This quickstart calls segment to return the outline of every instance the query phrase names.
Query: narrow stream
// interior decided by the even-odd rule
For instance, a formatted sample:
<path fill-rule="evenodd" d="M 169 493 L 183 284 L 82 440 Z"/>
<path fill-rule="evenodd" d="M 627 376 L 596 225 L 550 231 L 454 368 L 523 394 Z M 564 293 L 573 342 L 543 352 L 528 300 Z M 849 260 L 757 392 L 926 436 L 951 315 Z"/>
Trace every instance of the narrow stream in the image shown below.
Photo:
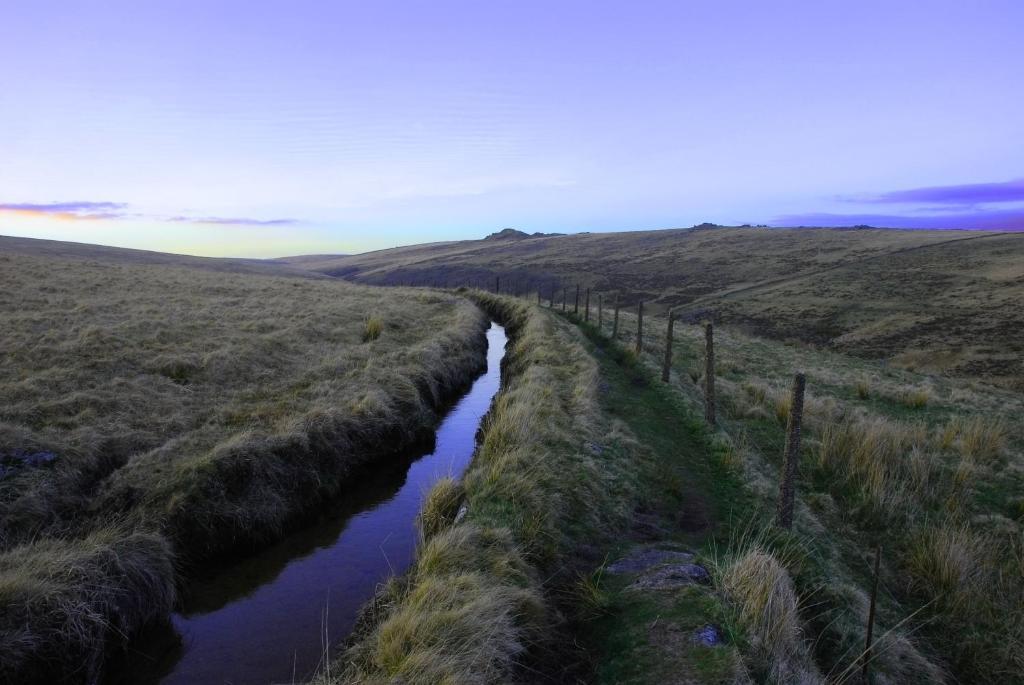
<path fill-rule="evenodd" d="M 433 450 L 367 474 L 321 521 L 293 534 L 275 546 L 189 586 L 184 608 L 171 619 L 179 638 L 166 631 L 142 639 L 113 682 L 173 685 L 238 685 L 303 682 L 318 669 L 327 646 L 339 644 L 350 633 L 359 610 L 389 575 L 402 573 L 412 561 L 418 537 L 415 520 L 426 492 L 443 475 L 461 476 L 473 454 L 477 429 L 500 385 L 500 365 L 507 339 L 503 328 L 493 323 L 488 331 L 487 369 L 447 414 L 438 428 Z"/>

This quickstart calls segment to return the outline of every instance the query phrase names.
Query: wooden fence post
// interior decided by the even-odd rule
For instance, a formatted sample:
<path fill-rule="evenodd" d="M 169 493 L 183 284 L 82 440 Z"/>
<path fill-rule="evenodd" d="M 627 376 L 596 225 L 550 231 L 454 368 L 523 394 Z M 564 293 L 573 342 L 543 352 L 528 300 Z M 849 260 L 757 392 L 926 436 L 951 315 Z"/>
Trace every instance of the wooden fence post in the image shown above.
<path fill-rule="evenodd" d="M 576 286 L 574 305 L 574 314 L 578 315 L 579 311 L 580 289 L 579 283 Z"/>
<path fill-rule="evenodd" d="M 495 293 L 498 294 L 500 293 L 500 276 L 496 276 L 495 285 Z"/>
<path fill-rule="evenodd" d="M 617 341 L 619 322 L 619 299 L 617 295 L 616 297 L 614 311 L 613 322 L 612 339 Z"/>
<path fill-rule="evenodd" d="M 553 309 L 554 305 L 554 298 L 556 295 L 556 288 L 553 286 L 551 286 L 550 298 L 549 303 L 549 309 Z"/>
<path fill-rule="evenodd" d="M 715 389 L 715 365 L 714 352 L 713 323 L 707 322 L 705 328 L 706 343 L 705 366 L 705 416 L 706 420 L 710 425 L 714 426 L 716 422 Z"/>
<path fill-rule="evenodd" d="M 792 528 L 795 491 L 795 481 L 797 476 L 800 448 L 805 382 L 805 377 L 803 373 L 797 373 L 794 378 L 789 415 L 783 468 L 778 505 L 777 522 L 780 527 L 787 529 Z"/>
<path fill-rule="evenodd" d="M 563 288 L 563 293 L 562 312 L 565 313 L 567 308 L 567 288 Z"/>
<path fill-rule="evenodd" d="M 636 354 L 639 356 L 642 352 L 643 322 L 643 301 L 641 300 L 638 305 L 638 323 L 636 341 Z"/>
<path fill-rule="evenodd" d="M 872 650 L 873 632 L 876 609 L 876 604 L 879 580 L 880 550 L 880 545 L 876 545 L 875 551 L 874 570 L 874 576 L 870 598 L 869 611 L 866 633 L 865 648 L 863 658 L 862 676 L 865 684 L 869 682 L 870 663 L 872 656 Z"/>
<path fill-rule="evenodd" d="M 540 307 L 542 306 L 541 293 L 540 289 L 538 286 L 537 295 L 537 306 Z"/>
<path fill-rule="evenodd" d="M 670 309 L 668 313 L 667 331 L 665 347 L 665 355 L 663 364 L 662 377 L 663 382 L 669 382 L 672 359 L 673 329 L 674 323 L 674 311 Z"/>
<path fill-rule="evenodd" d="M 589 310 L 590 296 L 590 290 L 589 286 L 586 290 L 585 299 L 585 311 L 584 320 L 589 322 L 590 308 Z"/>
<path fill-rule="evenodd" d="M 599 292 L 598 297 L 598 328 L 599 332 L 602 328 L 603 318 L 603 299 L 601 294 Z"/>

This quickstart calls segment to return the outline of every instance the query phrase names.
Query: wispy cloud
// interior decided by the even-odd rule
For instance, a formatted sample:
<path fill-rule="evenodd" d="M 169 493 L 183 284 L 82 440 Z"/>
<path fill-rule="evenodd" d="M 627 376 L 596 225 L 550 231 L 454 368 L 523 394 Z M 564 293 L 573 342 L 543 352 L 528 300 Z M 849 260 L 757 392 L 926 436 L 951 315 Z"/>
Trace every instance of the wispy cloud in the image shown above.
<path fill-rule="evenodd" d="M 0 212 L 12 213 L 24 216 L 38 216 L 54 218 L 64 220 L 95 220 L 120 218 L 124 216 L 124 211 L 127 207 L 127 203 L 109 202 L 70 201 L 66 202 L 38 203 L 0 203 Z"/>
<path fill-rule="evenodd" d="M 157 215 L 151 214 L 128 212 L 129 204 L 120 202 L 67 201 L 47 203 L 0 203 L 0 212 L 25 217 L 42 217 L 61 220 L 78 221 L 88 221 L 132 218 L 153 221 L 180 223 L 238 226 L 268 227 L 293 225 L 301 223 L 298 219 L 286 218 L 262 219 L 242 217 L 228 217 L 206 216 L 202 217 Z"/>
<path fill-rule="evenodd" d="M 200 224 L 226 225 L 245 226 L 279 226 L 294 225 L 300 223 L 298 219 L 284 218 L 264 220 L 260 219 L 239 217 L 198 217 L 177 216 L 168 218 L 167 221 Z"/>
<path fill-rule="evenodd" d="M 1024 201 L 1024 179 L 1016 179 L 1011 181 L 923 187 L 889 192 L 876 195 L 843 197 L 845 201 L 878 204 L 913 203 L 927 203 L 945 205 L 973 206 L 978 204 L 1015 202 Z"/>
<path fill-rule="evenodd" d="M 777 226 L 804 226 L 843 227 L 863 225 L 888 228 L 925 229 L 953 229 L 1007 231 L 1024 231 L 1024 209 L 965 212 L 911 216 L 867 213 L 814 213 L 783 215 L 770 222 Z"/>

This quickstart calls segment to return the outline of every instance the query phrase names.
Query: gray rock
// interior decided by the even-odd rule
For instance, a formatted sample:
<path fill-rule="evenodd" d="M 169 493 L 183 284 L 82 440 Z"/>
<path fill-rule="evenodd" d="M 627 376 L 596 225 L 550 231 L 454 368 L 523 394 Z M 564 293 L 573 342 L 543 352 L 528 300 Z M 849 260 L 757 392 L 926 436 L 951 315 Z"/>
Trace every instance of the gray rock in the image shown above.
<path fill-rule="evenodd" d="M 0 479 L 15 473 L 20 469 L 27 468 L 38 468 L 52 463 L 58 459 L 55 453 L 48 451 L 31 451 L 20 449 L 5 453 L 0 453 Z"/>
<path fill-rule="evenodd" d="M 626 589 L 637 590 L 653 590 L 672 589 L 694 584 L 709 585 L 712 579 L 706 568 L 699 564 L 686 563 L 665 565 L 653 569 L 645 573 L 638 578 Z"/>
<path fill-rule="evenodd" d="M 606 569 L 608 573 L 618 574 L 643 572 L 656 566 L 671 563 L 684 563 L 693 560 L 693 554 L 685 552 L 652 548 L 640 548 L 632 550 L 627 556 L 613 563 Z"/>
<path fill-rule="evenodd" d="M 692 640 L 695 644 L 705 646 L 716 646 L 724 643 L 724 638 L 719 627 L 709 624 L 695 630 L 691 637 Z"/>

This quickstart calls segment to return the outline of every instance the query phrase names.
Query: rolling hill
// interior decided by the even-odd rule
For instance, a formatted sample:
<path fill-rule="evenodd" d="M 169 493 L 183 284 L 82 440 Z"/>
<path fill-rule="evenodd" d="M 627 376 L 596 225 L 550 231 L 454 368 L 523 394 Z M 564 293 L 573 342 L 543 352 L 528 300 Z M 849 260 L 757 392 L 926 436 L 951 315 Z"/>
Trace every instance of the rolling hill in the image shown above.
<path fill-rule="evenodd" d="M 311 278 L 323 278 L 313 270 L 302 268 L 301 262 L 295 265 L 269 260 L 238 258 L 222 258 L 202 257 L 81 243 L 30 238 L 5 236 L 0 235 L 0 257 L 10 256 L 33 257 L 57 260 L 67 259 L 79 261 L 90 260 L 99 263 L 132 266 L 152 266 L 183 267 L 225 273 Z"/>
<path fill-rule="evenodd" d="M 869 358 L 886 359 L 902 367 L 985 379 L 1020 388 L 1024 379 L 1019 332 L 1024 322 L 1024 233 L 803 228 L 787 229 L 702 226 L 686 229 L 552 236 L 498 233 L 482 240 L 424 244 L 341 257 L 283 259 L 286 264 L 361 283 L 493 287 L 499 277 L 504 291 L 562 297 L 562 288 L 587 287 L 629 307 L 642 299 L 655 314 L 673 306 L 693 315 L 713 315 L 718 319 L 776 339 L 800 341 Z"/>

